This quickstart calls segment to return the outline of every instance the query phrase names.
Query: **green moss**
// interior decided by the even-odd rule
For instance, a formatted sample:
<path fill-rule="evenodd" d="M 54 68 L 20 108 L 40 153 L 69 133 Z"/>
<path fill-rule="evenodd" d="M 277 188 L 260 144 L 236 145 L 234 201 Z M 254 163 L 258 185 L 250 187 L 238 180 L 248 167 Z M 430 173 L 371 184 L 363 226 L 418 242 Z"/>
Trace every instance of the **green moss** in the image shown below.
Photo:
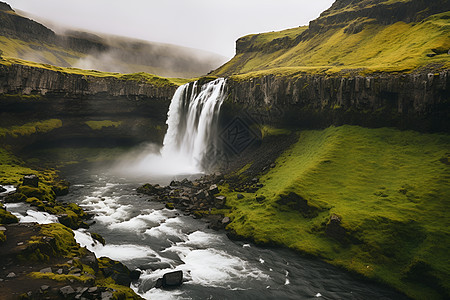
<path fill-rule="evenodd" d="M 55 198 L 55 194 L 50 186 L 42 184 L 37 188 L 28 186 L 20 186 L 17 188 L 17 192 L 23 194 L 29 198 L 34 197 L 42 201 L 53 201 Z"/>
<path fill-rule="evenodd" d="M 86 70 L 75 68 L 60 67 L 48 64 L 39 63 L 20 59 L 11 57 L 4 57 L 3 60 L 0 60 L 0 64 L 7 65 L 17 64 L 40 68 L 70 74 L 75 74 L 80 75 L 87 76 L 87 80 L 89 77 L 100 78 L 115 78 L 126 81 L 132 81 L 143 82 L 159 87 L 174 86 L 178 86 L 191 81 L 193 79 L 172 78 L 166 78 L 142 72 L 138 73 L 126 74 L 107 72 L 98 71 L 94 70 Z"/>
<path fill-rule="evenodd" d="M 52 119 L 48 120 L 28 123 L 20 126 L 15 126 L 8 128 L 0 128 L 0 137 L 10 136 L 14 138 L 25 136 L 29 136 L 38 133 L 45 133 L 60 127 L 62 126 L 62 121 L 58 119 Z"/>
<path fill-rule="evenodd" d="M 3 100 L 12 100 L 31 101 L 38 101 L 43 99 L 45 98 L 41 95 L 36 95 L 32 94 L 28 95 L 20 94 L 1 94 L 0 97 L 0 101 Z"/>
<path fill-rule="evenodd" d="M 379 129 L 370 129 L 354 126 L 343 126 L 319 130 L 301 132 L 298 142 L 278 159 L 275 167 L 259 179 L 265 185 L 256 194 L 265 197 L 262 201 L 256 201 L 255 194 L 243 193 L 244 199 L 237 200 L 236 193 L 227 186 L 220 186 L 221 193 L 227 197 L 227 205 L 233 207 L 227 215 L 233 220 L 227 227 L 240 235 L 262 243 L 277 243 L 299 251 L 315 255 L 329 262 L 391 285 L 417 300 L 426 297 L 439 300 L 439 294 L 450 295 L 450 283 L 446 280 L 450 273 L 450 264 L 446 258 L 450 250 L 449 229 L 446 214 L 449 208 L 450 187 L 447 182 L 450 175 L 449 166 L 442 162 L 450 147 L 450 135 L 422 134 L 415 132 L 383 128 Z M 340 240 L 325 232 L 332 214 L 340 217 L 345 236 Z M 426 269 L 429 280 L 421 282 L 414 279 L 421 269 Z M 429 281 L 435 281 L 434 285 L 428 285 Z M 292 193 L 299 197 L 289 197 Z"/>
<path fill-rule="evenodd" d="M 261 126 L 260 129 L 261 135 L 263 139 L 266 137 L 271 136 L 284 135 L 288 135 L 292 132 L 290 130 L 282 128 L 276 128 L 271 126 L 265 125 L 263 126 Z"/>
<path fill-rule="evenodd" d="M 1 208 L 0 206 L 0 224 L 7 224 L 18 223 L 18 218 L 12 214 L 8 211 L 2 206 Z M 3 235 L 4 234 L 3 231 L 0 231 Z"/>
<path fill-rule="evenodd" d="M 40 236 L 46 236 L 53 237 L 55 242 L 54 245 L 54 256 L 68 256 L 70 257 L 73 253 L 72 252 L 73 249 L 80 249 L 74 238 L 74 233 L 70 229 L 63 225 L 58 223 L 52 223 L 50 224 L 41 225 Z"/>
<path fill-rule="evenodd" d="M 85 124 L 86 124 L 93 130 L 99 130 L 103 128 L 111 127 L 115 127 L 115 128 L 119 127 L 122 123 L 121 121 L 114 121 L 108 120 L 104 120 L 102 121 L 86 121 Z"/>
<path fill-rule="evenodd" d="M 423 68 L 450 68 L 450 61 L 442 49 L 450 49 L 449 35 L 450 31 L 450 12 L 444 12 L 430 17 L 418 23 L 408 23 L 400 22 L 389 25 L 376 24 L 369 19 L 359 19 L 354 21 L 363 29 L 357 33 L 348 33 L 345 28 L 330 28 L 326 31 L 288 46 L 280 47 L 276 41 L 286 36 L 286 31 L 266 33 L 244 37 L 242 40 L 252 44 L 247 51 L 236 55 L 233 59 L 212 73 L 218 76 L 235 75 L 234 80 L 241 80 L 271 74 L 275 75 L 296 76 L 303 74 L 331 74 L 357 71 L 362 74 L 382 72 L 409 72 Z M 299 36 L 303 32 L 299 29 L 292 29 L 287 38 L 292 40 L 295 35 Z M 441 49 L 440 54 L 430 58 L 426 54 L 433 53 L 433 49 Z"/>
<path fill-rule="evenodd" d="M 114 290 L 113 295 L 113 299 L 122 300 L 128 299 L 139 300 L 143 299 L 143 298 L 136 294 L 131 288 L 121 285 L 116 284 L 111 278 L 106 278 L 108 279 L 102 279 L 97 281 L 97 285 L 100 286 L 108 288 Z"/>
<path fill-rule="evenodd" d="M 100 234 L 93 232 L 90 233 L 92 238 L 97 241 L 101 243 L 102 245 L 106 245 L 104 244 L 106 243 L 104 239 Z"/>
<path fill-rule="evenodd" d="M 42 208 L 44 207 L 44 205 L 42 201 L 35 197 L 31 197 L 26 199 L 26 202 L 32 205 L 37 207 Z"/>
<path fill-rule="evenodd" d="M 0 183 L 5 185 L 9 184 L 11 185 L 15 185 L 19 184 L 24 175 L 31 174 L 38 174 L 38 172 L 27 167 L 25 167 L 23 161 L 14 156 L 11 152 L 6 150 L 7 149 L 0 148 Z"/>
<path fill-rule="evenodd" d="M 34 279 L 48 279 L 60 282 L 65 282 L 63 281 L 72 282 L 91 283 L 95 282 L 94 281 L 93 277 L 83 274 L 79 276 L 77 276 L 69 274 L 62 274 L 46 273 L 36 272 L 32 272 L 28 274 L 28 276 Z"/>

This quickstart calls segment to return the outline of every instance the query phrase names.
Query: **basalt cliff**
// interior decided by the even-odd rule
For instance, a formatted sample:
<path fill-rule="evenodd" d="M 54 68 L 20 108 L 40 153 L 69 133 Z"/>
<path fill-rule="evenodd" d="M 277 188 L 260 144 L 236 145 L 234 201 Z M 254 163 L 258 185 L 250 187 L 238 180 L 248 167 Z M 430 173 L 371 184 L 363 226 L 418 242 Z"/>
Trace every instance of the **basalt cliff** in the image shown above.
<path fill-rule="evenodd" d="M 321 75 L 284 76 L 268 75 L 241 81 L 228 80 L 229 97 L 225 107 L 225 111 L 234 111 L 238 106 L 252 113 L 254 122 L 282 126 L 310 128 L 322 128 L 332 125 L 341 125 L 345 124 L 358 125 L 369 127 L 394 127 L 402 129 L 412 129 L 421 131 L 450 132 L 449 118 L 450 114 L 449 107 L 450 79 L 448 69 L 437 72 L 412 74 L 376 74 L 364 76 L 357 75 L 353 76 Z"/>
<path fill-rule="evenodd" d="M 37 141 L 44 145 L 50 142 L 55 145 L 70 144 L 93 144 L 108 146 L 114 146 L 134 144 L 145 141 L 150 142 L 161 143 L 165 130 L 165 121 L 169 103 L 177 85 L 165 79 L 139 74 L 135 74 L 116 77 L 98 72 L 96 76 L 90 75 L 76 74 L 19 64 L 0 65 L 0 104 L 1 126 L 10 128 L 44 120 L 60 120 L 61 125 L 47 133 L 42 133 L 32 136 L 18 134 L 13 137 L 7 134 L 0 138 L 0 140 L 20 149 Z"/>

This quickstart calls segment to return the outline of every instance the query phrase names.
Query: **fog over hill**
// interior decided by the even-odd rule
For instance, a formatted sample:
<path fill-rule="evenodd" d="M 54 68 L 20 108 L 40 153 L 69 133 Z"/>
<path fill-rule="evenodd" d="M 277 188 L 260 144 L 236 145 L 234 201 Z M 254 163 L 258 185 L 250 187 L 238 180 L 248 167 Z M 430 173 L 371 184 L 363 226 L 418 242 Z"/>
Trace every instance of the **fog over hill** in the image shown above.
<path fill-rule="evenodd" d="M 64 67 L 73 67 L 85 69 L 93 69 L 102 71 L 126 73 L 145 72 L 168 77 L 194 77 L 206 74 L 225 62 L 226 58 L 219 55 L 201 50 L 188 48 L 169 44 L 156 43 L 124 37 L 80 31 L 66 27 L 62 27 L 57 24 L 44 22 L 47 26 L 32 20 L 36 18 L 21 11 L 16 12 L 7 4 L 0 1 L 0 48 L 3 52 L 3 56 L 7 56 Z"/>

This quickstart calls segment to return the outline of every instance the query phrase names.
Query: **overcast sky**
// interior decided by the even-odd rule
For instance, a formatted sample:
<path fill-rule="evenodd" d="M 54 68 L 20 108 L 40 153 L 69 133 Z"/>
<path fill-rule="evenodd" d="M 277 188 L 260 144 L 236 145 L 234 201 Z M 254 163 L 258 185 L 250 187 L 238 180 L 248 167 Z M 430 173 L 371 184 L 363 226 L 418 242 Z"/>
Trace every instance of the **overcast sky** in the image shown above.
<path fill-rule="evenodd" d="M 14 9 L 21 10 L 53 22 L 91 31 L 131 37 L 152 41 L 180 45 L 210 51 L 230 58 L 235 54 L 235 39 L 248 34 L 279 30 L 305 25 L 311 20 L 317 18 L 322 11 L 330 7 L 334 0 L 204 0 L 0 0 L 8 2 Z"/>

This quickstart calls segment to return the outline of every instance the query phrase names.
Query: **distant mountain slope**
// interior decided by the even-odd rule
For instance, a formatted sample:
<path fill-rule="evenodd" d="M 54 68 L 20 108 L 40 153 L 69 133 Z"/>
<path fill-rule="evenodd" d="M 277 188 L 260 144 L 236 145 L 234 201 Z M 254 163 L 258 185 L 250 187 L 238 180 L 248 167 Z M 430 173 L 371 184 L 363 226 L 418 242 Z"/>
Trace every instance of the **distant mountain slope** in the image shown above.
<path fill-rule="evenodd" d="M 396 71 L 409 71 L 425 68 L 437 69 L 450 67 L 450 56 L 448 52 L 450 48 L 450 0 L 433 1 L 419 0 L 338 0 L 308 26 L 281 31 L 244 36 L 236 42 L 236 56 L 212 74 L 222 76 L 250 73 L 250 75 L 267 74 L 295 74 L 300 72 L 313 73 L 333 73 L 349 69 L 361 72 Z"/>
<path fill-rule="evenodd" d="M 203 75 L 220 66 L 226 59 L 221 56 L 207 52 L 173 45 L 155 43 L 122 37 L 110 36 L 74 31 L 68 31 L 63 35 L 58 35 L 50 29 L 39 23 L 16 13 L 8 4 L 0 2 L 0 50 L 3 51 L 3 56 L 7 56 L 65 67 L 75 67 L 87 69 L 94 69 L 102 71 L 128 73 L 145 72 L 168 77 L 195 77 Z"/>

